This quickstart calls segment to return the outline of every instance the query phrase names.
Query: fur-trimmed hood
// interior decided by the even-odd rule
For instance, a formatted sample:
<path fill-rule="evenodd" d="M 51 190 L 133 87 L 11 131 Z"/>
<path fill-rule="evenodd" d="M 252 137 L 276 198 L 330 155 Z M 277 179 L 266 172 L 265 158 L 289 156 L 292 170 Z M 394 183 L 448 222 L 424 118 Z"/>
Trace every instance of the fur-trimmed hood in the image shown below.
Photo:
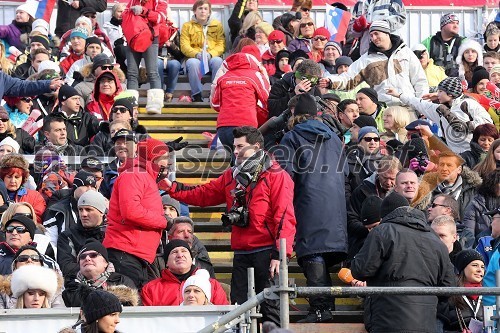
<path fill-rule="evenodd" d="M 123 306 L 138 306 L 139 304 L 139 295 L 137 290 L 129 287 L 125 285 L 114 285 L 108 287 L 107 291 L 115 295 Z"/>
<path fill-rule="evenodd" d="M 90 63 L 85 65 L 80 69 L 80 73 L 86 81 L 95 81 L 96 77 L 95 76 L 92 72 L 93 63 Z M 126 77 L 124 73 L 120 68 L 114 66 L 113 71 L 115 75 L 119 79 L 122 84 L 124 84 L 126 80 Z"/>
<path fill-rule="evenodd" d="M 478 63 L 478 67 L 483 65 L 483 50 L 481 46 L 478 42 L 471 39 L 466 39 L 464 40 L 463 40 L 459 48 L 456 60 L 456 62 L 459 66 L 459 74 L 462 75 L 464 74 L 463 61 L 462 57 L 464 53 L 467 49 L 472 49 L 476 51 L 478 55 L 477 59 Z"/>

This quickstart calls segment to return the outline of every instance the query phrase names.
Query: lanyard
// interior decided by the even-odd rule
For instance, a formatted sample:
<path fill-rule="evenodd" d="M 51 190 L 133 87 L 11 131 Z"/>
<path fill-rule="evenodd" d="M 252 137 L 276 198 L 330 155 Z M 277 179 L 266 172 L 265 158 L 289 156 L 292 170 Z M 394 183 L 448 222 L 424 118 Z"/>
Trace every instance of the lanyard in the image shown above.
<path fill-rule="evenodd" d="M 480 296 L 479 297 L 476 305 L 476 309 L 474 311 L 474 309 L 468 298 L 466 296 L 462 296 L 462 297 L 469 307 L 470 307 L 474 314 L 474 319 L 477 319 L 476 316 L 479 310 L 480 304 L 482 299 L 482 295 Z"/>

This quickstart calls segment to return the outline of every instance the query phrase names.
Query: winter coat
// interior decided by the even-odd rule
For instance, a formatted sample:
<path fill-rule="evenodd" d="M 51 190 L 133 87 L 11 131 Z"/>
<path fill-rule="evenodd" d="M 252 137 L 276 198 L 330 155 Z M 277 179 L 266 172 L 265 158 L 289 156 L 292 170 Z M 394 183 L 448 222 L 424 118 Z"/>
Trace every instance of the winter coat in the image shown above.
<path fill-rule="evenodd" d="M 311 53 L 312 42 L 311 39 L 300 36 L 291 41 L 287 46 L 287 50 L 291 52 L 293 52 L 297 50 L 301 50 L 310 55 Z"/>
<path fill-rule="evenodd" d="M 464 159 L 465 163 L 465 165 L 471 169 L 472 169 L 485 157 L 486 153 L 479 145 L 478 143 L 470 141 L 470 150 L 460 153 L 460 156 Z"/>
<path fill-rule="evenodd" d="M 230 32 L 230 38 L 232 44 L 239 34 L 239 32 L 241 29 L 243 21 L 249 11 L 245 9 L 247 0 L 238 0 L 234 6 L 233 11 L 232 9 L 231 15 L 228 21 L 228 24 Z"/>
<path fill-rule="evenodd" d="M 463 217 L 467 206 L 472 200 L 476 194 L 477 188 L 482 182 L 480 175 L 476 172 L 464 166 L 461 174 L 462 180 L 461 190 L 458 198 L 454 198 L 458 201 L 460 212 L 460 216 Z M 437 187 L 440 183 L 437 172 L 425 173 L 420 183 L 418 191 L 413 201 L 416 204 L 427 199 L 427 197 L 436 195 L 440 193 L 437 189 Z"/>
<path fill-rule="evenodd" d="M 204 44 L 205 37 L 203 32 L 204 28 L 197 21 L 194 17 L 188 22 L 184 23 L 181 30 L 180 47 L 183 54 L 188 58 L 195 58 L 197 54 L 201 52 Z M 217 19 L 210 18 L 206 26 L 207 50 L 212 57 L 222 57 L 225 50 L 225 38 L 223 26 Z"/>
<path fill-rule="evenodd" d="M 430 88 L 434 88 L 434 92 L 436 90 L 439 83 L 443 80 L 447 78 L 447 76 L 443 67 L 438 66 L 434 64 L 434 60 L 429 58 L 429 62 L 427 66 L 424 70 Z"/>
<path fill-rule="evenodd" d="M 14 202 L 25 202 L 31 204 L 35 210 L 36 218 L 36 223 L 42 223 L 42 217 L 45 211 L 46 207 L 46 203 L 43 197 L 38 191 L 26 189 L 23 185 L 22 187 L 18 189 L 14 197 Z"/>
<path fill-rule="evenodd" d="M 58 201 L 58 202 L 48 207 L 43 219 L 43 224 L 46 230 L 46 235 L 50 237 L 51 243 L 53 247 L 57 247 L 58 239 L 59 235 L 64 231 L 70 229 L 70 227 L 75 226 L 78 220 L 77 202 L 72 195 Z"/>
<path fill-rule="evenodd" d="M 148 21 L 148 25 L 153 28 L 154 32 L 154 37 L 157 37 L 159 34 L 159 26 L 167 21 L 167 11 L 168 1 L 164 0 L 151 0 L 147 1 L 137 0 L 132 0 L 128 2 L 126 10 L 135 5 L 142 5 L 143 9 L 143 13 L 140 15 L 145 17 Z"/>
<path fill-rule="evenodd" d="M 16 128 L 15 131 L 15 139 L 12 134 L 6 132 L 4 133 L 0 133 L 0 141 L 1 141 L 7 137 L 11 137 L 12 138 L 18 143 L 20 147 L 19 152 L 21 154 L 34 154 L 35 150 L 35 139 L 31 136 L 26 131 L 21 128 Z"/>
<path fill-rule="evenodd" d="M 465 69 L 463 63 L 463 55 L 467 49 L 471 49 L 475 50 L 477 54 L 476 66 L 483 66 L 483 54 L 481 45 L 476 41 L 472 39 L 466 39 L 462 41 L 462 42 L 458 50 L 457 56 L 455 60 L 458 66 L 459 71 L 458 72 L 458 77 L 463 80 L 466 79 L 469 87 L 470 87 L 472 83 L 471 78 L 467 79 L 465 76 Z M 470 69 L 473 71 L 475 67 Z"/>
<path fill-rule="evenodd" d="M 395 287 L 422 287 L 426 288 L 439 286 L 450 287 L 455 285 L 455 277 L 447 249 L 435 233 L 431 232 L 423 212 L 407 207 L 399 207 L 384 217 L 381 224 L 370 232 L 363 246 L 352 262 L 351 268 L 353 277 L 359 280 L 367 282 L 367 286 Z M 434 296 L 392 295 L 375 295 L 366 297 L 365 304 L 365 326 L 368 332 L 427 332 L 436 332 L 436 309 L 438 297 Z"/>
<path fill-rule="evenodd" d="M 448 120 L 436 111 L 439 105 L 411 95 L 403 92 L 400 96 L 401 102 L 408 105 L 425 116 L 426 118 L 439 125 L 449 148 L 456 153 L 461 153 L 469 149 L 472 136 L 472 131 L 465 133 L 456 131 L 454 127 L 450 126 Z M 464 94 L 459 97 L 451 101 L 450 112 L 462 122 L 466 123 L 470 121 L 474 128 L 481 124 L 492 123 L 492 120 L 488 113 L 478 102 L 471 98 L 467 98 Z M 462 110 L 465 106 L 464 103 L 466 104 L 470 117 Z"/>
<path fill-rule="evenodd" d="M 0 98 L 3 98 L 3 96 L 35 96 L 51 92 L 50 85 L 51 80 L 30 81 L 22 80 L 14 78 L 0 71 Z"/>
<path fill-rule="evenodd" d="M 12 265 L 14 257 L 17 251 L 11 247 L 5 242 L 0 242 L 0 275 L 8 275 L 12 273 Z M 44 265 L 59 272 L 59 267 L 55 261 L 42 253 Z M 27 245 L 38 246 L 33 242 L 31 242 Z"/>
<path fill-rule="evenodd" d="M 104 31 L 108 37 L 110 41 L 111 46 L 116 47 L 115 42 L 120 39 L 124 39 L 123 31 L 121 25 L 116 25 L 110 22 L 105 22 L 102 27 Z"/>
<path fill-rule="evenodd" d="M 328 76 L 328 79 L 333 82 L 335 89 L 347 90 L 351 90 L 363 81 L 364 81 L 378 93 L 378 100 L 385 103 L 389 106 L 394 105 L 401 105 L 402 100 L 389 95 L 385 92 L 387 88 L 394 88 L 401 92 L 405 92 L 408 95 L 420 97 L 429 92 L 429 87 L 425 73 L 418 59 L 408 46 L 397 36 L 391 34 L 392 49 L 389 57 L 386 55 L 388 51 L 382 52 L 371 43 L 368 52 L 364 54 L 349 67 L 348 71 L 341 74 Z"/>
<path fill-rule="evenodd" d="M 249 216 L 249 225 L 245 227 L 232 226 L 231 239 L 231 249 L 237 251 L 250 251 L 266 247 L 279 249 L 279 238 L 287 238 L 287 256 L 291 255 L 295 232 L 295 226 L 296 222 L 293 207 L 293 182 L 289 175 L 274 161 L 272 167 L 260 173 L 253 189 L 247 188 L 246 201 L 251 200 L 248 204 Z M 184 185 L 175 181 L 169 191 L 170 196 L 179 201 L 188 204 L 202 207 L 219 205 L 225 203 L 228 211 L 233 205 L 233 191 L 236 187 L 236 181 L 233 177 L 233 171 L 230 167 L 219 177 L 206 184 L 192 187 Z"/>
<path fill-rule="evenodd" d="M 225 74 L 218 78 L 214 93 L 210 96 L 210 100 L 212 108 L 219 112 L 217 120 L 217 128 L 231 126 L 237 127 L 244 126 L 260 127 L 267 119 L 267 101 L 269 94 L 270 87 L 268 79 L 262 75 L 257 64 L 250 57 L 250 55 L 240 52 L 230 56 L 225 60 L 228 70 Z"/>
<path fill-rule="evenodd" d="M 483 280 L 483 287 L 499 287 L 496 283 L 496 271 L 500 269 L 500 238 L 496 238 L 491 241 L 492 251 L 489 264 L 488 264 Z M 483 298 L 483 305 L 487 306 L 496 305 L 496 296 L 486 295 Z"/>
<path fill-rule="evenodd" d="M 123 251 L 151 263 L 155 258 L 157 248 L 160 241 L 162 230 L 166 228 L 167 222 L 164 213 L 161 199 L 156 181 L 158 170 L 149 162 L 137 159 L 130 159 L 119 169 L 120 173 L 114 184 L 114 189 L 111 196 L 108 213 L 108 225 L 103 243 L 105 247 Z"/>
<path fill-rule="evenodd" d="M 144 306 L 171 306 L 180 305 L 183 301 L 182 288 L 185 282 L 186 281 L 180 281 L 169 269 L 164 269 L 161 273 L 161 277 L 151 281 L 144 286 L 141 293 L 141 298 Z M 211 290 L 211 297 L 210 302 L 215 305 L 228 305 L 229 303 L 226 295 L 221 285 L 217 280 L 210 278 Z M 191 276 L 198 270 L 194 269 Z"/>
<path fill-rule="evenodd" d="M 270 50 L 266 50 L 261 56 L 262 61 L 262 65 L 263 65 L 267 72 L 268 76 L 272 76 L 275 74 L 276 70 L 275 59 L 275 55 L 272 54 Z"/>
<path fill-rule="evenodd" d="M 104 120 L 108 122 L 111 111 L 111 109 L 114 103 L 114 99 L 122 90 L 122 86 L 117 74 L 113 70 L 112 72 L 116 86 L 116 92 L 112 96 L 104 95 L 100 95 L 100 89 L 99 85 L 100 79 L 105 72 L 101 73 L 100 77 L 97 77 L 94 83 L 94 89 L 92 95 L 92 99 L 86 106 L 86 111 L 90 113 L 96 117 L 99 121 Z"/>
<path fill-rule="evenodd" d="M 487 212 L 495 209 L 500 206 L 500 198 L 496 198 L 492 197 L 486 198 L 480 194 L 476 194 L 473 198 L 468 204 L 465 208 L 464 213 L 462 220 L 463 224 L 469 228 L 473 233 L 476 236 L 485 231 L 490 229 L 492 217 L 488 215 L 483 214 Z"/>
<path fill-rule="evenodd" d="M 80 108 L 79 112 L 73 115 L 68 117 L 63 111 L 59 110 L 53 113 L 54 116 L 57 116 L 63 119 L 66 125 L 67 135 L 68 140 L 73 143 L 80 146 L 85 146 L 89 145 L 91 140 L 99 131 L 99 120 L 93 115 L 87 112 Z"/>
<path fill-rule="evenodd" d="M 441 31 L 437 31 L 435 35 L 429 37 L 422 41 L 422 43 L 426 48 L 428 52 L 430 59 L 434 60 L 434 65 L 444 68 L 446 75 L 455 77 L 458 76 L 458 66 L 455 60 L 456 60 L 461 43 L 465 40 L 465 38 L 457 35 L 450 40 L 446 42 L 442 39 Z M 452 45 L 451 48 L 448 46 Z M 432 84 L 429 85 L 433 86 Z"/>
<path fill-rule="evenodd" d="M 321 69 L 325 76 L 329 74 L 337 74 L 335 71 L 335 63 L 330 62 L 324 59 L 323 59 L 318 62 L 318 63 Z"/>
<path fill-rule="evenodd" d="M 62 232 L 59 236 L 57 242 L 57 261 L 65 277 L 70 276 L 76 276 L 76 275 L 80 269 L 78 258 L 77 259 L 78 254 L 85 244 L 86 240 L 92 238 L 98 240 L 100 243 L 104 239 L 105 225 L 100 225 L 93 228 L 84 228 L 79 220 L 77 224 Z"/>
<path fill-rule="evenodd" d="M 81 16 L 81 10 L 85 7 L 91 7 L 95 9 L 98 13 L 104 12 L 107 8 L 107 2 L 104 0 L 80 0 L 79 8 L 77 9 L 73 8 L 69 3 L 62 0 L 57 0 L 57 19 L 55 33 L 57 36 L 61 36 L 69 30 L 73 28 L 75 24 L 77 18 Z"/>
<path fill-rule="evenodd" d="M 96 79 L 92 71 L 93 64 L 88 64 L 83 66 L 79 73 L 84 78 L 73 86 L 78 91 L 79 95 L 83 97 L 85 104 L 89 103 L 92 99 L 92 94 L 94 90 L 94 87 Z M 117 76 L 122 84 L 122 86 L 126 82 L 126 78 L 124 73 L 119 67 L 114 67 L 113 71 Z"/>
<path fill-rule="evenodd" d="M 383 157 L 379 150 L 373 154 L 366 154 L 360 146 L 353 146 L 348 148 L 346 152 L 349 173 L 347 177 L 348 185 L 345 192 L 350 194 L 361 184 L 361 182 L 365 179 L 371 176 L 376 171 L 378 163 Z"/>
<path fill-rule="evenodd" d="M 28 24 L 26 27 L 23 27 L 24 32 L 16 25 L 17 23 L 14 19 L 11 24 L 5 25 L 0 25 L 0 39 L 7 41 L 8 45 L 16 47 L 19 51 L 23 52 L 27 45 L 22 41 L 21 35 L 27 36 L 31 32 L 31 28 Z"/>
<path fill-rule="evenodd" d="M 72 50 L 70 50 L 68 56 L 63 59 L 59 64 L 62 70 L 65 74 L 68 73 L 69 70 L 73 64 L 77 61 L 81 59 L 83 59 L 84 55 L 83 53 L 78 55 Z"/>
<path fill-rule="evenodd" d="M 82 303 L 79 290 L 80 282 L 75 281 L 75 276 L 65 276 L 65 283 L 64 281 L 65 290 L 61 293 L 66 307 L 81 307 Z M 106 285 L 107 291 L 111 292 L 112 287 L 120 286 L 124 286 L 128 289 L 130 294 L 137 294 L 137 289 L 133 281 L 128 277 L 122 274 L 116 272 L 112 272 L 106 281 Z"/>
<path fill-rule="evenodd" d="M 308 120 L 294 126 L 292 130 L 286 133 L 281 141 L 280 146 L 283 150 L 283 158 L 279 161 L 283 169 L 290 174 L 294 182 L 294 204 L 297 226 L 295 250 L 298 258 L 313 254 L 324 253 L 347 253 L 347 218 L 345 200 L 331 200 L 335 198 L 342 198 L 344 194 L 344 179 L 347 172 L 342 142 L 326 125 L 317 120 Z"/>

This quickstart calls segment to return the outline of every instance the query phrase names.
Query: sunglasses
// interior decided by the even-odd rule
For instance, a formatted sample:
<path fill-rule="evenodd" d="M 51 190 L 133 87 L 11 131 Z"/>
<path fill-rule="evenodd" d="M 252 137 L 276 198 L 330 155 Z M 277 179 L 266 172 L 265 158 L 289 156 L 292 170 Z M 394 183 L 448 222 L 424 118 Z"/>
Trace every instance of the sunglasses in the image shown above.
<path fill-rule="evenodd" d="M 312 22 L 308 22 L 306 23 L 302 23 L 300 24 L 300 28 L 304 28 L 308 26 L 314 26 L 314 23 Z"/>
<path fill-rule="evenodd" d="M 33 219 L 33 215 L 30 213 L 15 213 L 13 216 L 13 217 L 18 216 L 23 216 L 27 217 L 31 219 Z"/>
<path fill-rule="evenodd" d="M 96 18 L 96 14 L 91 14 L 93 15 L 85 15 L 85 17 L 90 18 L 94 18 L 95 19 Z"/>
<path fill-rule="evenodd" d="M 11 119 L 7 118 L 1 118 L 0 121 L 4 122 L 5 123 L 9 121 Z"/>
<path fill-rule="evenodd" d="M 298 79 L 303 80 L 301 81 L 306 80 L 310 81 L 311 85 L 315 85 L 318 83 L 319 79 L 319 77 L 307 75 L 305 74 L 300 74 L 300 73 L 296 71 L 295 74 L 295 78 Z"/>
<path fill-rule="evenodd" d="M 14 231 L 14 230 L 19 234 L 23 234 L 27 232 L 28 232 L 27 228 L 23 226 L 9 226 L 7 227 L 6 228 L 6 232 L 9 233 L 13 233 Z"/>
<path fill-rule="evenodd" d="M 99 67 L 103 70 L 113 70 L 114 66 L 112 65 L 103 65 Z"/>
<path fill-rule="evenodd" d="M 112 113 L 126 113 L 130 111 L 127 108 L 123 107 L 116 107 L 112 108 Z"/>
<path fill-rule="evenodd" d="M 366 142 L 372 142 L 370 141 L 379 142 L 380 140 L 380 138 L 378 137 L 365 137 L 362 139 Z"/>
<path fill-rule="evenodd" d="M 88 257 L 91 257 L 89 258 L 94 259 L 101 255 L 102 254 L 100 254 L 96 252 L 92 252 L 90 253 L 84 253 L 80 255 L 79 254 L 79 259 L 80 261 L 84 260 Z"/>
<path fill-rule="evenodd" d="M 448 207 L 448 206 L 440 204 L 434 203 L 432 203 L 430 207 L 432 208 L 436 208 L 438 206 L 444 207 Z"/>
<path fill-rule="evenodd" d="M 273 45 L 271 44 L 279 44 L 283 43 L 283 40 L 270 40 L 269 43 L 269 44 Z"/>
<path fill-rule="evenodd" d="M 20 263 L 26 262 L 31 259 L 32 262 L 40 262 L 40 256 L 38 255 L 19 255 L 16 260 L 16 262 L 22 262 Z"/>
<path fill-rule="evenodd" d="M 33 99 L 28 97 L 24 97 L 19 100 L 26 102 L 27 103 L 29 103 L 33 101 Z"/>
<path fill-rule="evenodd" d="M 308 12 L 312 10 L 308 8 L 302 8 L 302 6 L 300 10 L 306 12 Z"/>
<path fill-rule="evenodd" d="M 322 36 L 316 36 L 318 37 L 314 37 L 313 40 L 314 41 L 319 41 L 317 40 L 323 41 L 327 40 L 327 38 Z"/>

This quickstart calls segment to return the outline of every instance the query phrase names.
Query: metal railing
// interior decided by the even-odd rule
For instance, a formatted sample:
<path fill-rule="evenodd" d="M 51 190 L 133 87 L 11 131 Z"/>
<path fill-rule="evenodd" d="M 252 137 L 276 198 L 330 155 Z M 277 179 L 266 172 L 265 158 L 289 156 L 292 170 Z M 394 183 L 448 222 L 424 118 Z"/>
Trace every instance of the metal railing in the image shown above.
<path fill-rule="evenodd" d="M 250 332 L 256 332 L 256 318 L 255 311 L 256 307 L 266 299 L 280 300 L 280 312 L 281 328 L 289 329 L 289 302 L 290 298 L 318 296 L 355 296 L 386 295 L 431 295 L 440 296 L 463 295 L 496 295 L 496 304 L 500 304 L 500 287 L 486 287 L 477 288 L 455 287 L 352 287 L 348 286 L 342 287 L 338 286 L 328 287 L 300 287 L 288 285 L 288 267 L 286 253 L 286 239 L 280 239 L 280 270 L 279 285 L 267 288 L 258 294 L 250 297 L 251 293 L 249 293 L 249 299 L 237 308 L 221 317 L 215 322 L 199 331 L 201 333 L 223 332 L 227 325 L 233 320 L 246 313 L 247 322 L 250 327 Z M 496 332 L 500 333 L 500 315 L 495 316 L 490 308 L 490 317 L 485 316 L 484 321 L 496 321 Z M 249 284 L 249 291 L 254 285 L 253 268 L 249 268 L 248 272 Z M 496 285 L 500 286 L 500 269 L 496 273 Z"/>

